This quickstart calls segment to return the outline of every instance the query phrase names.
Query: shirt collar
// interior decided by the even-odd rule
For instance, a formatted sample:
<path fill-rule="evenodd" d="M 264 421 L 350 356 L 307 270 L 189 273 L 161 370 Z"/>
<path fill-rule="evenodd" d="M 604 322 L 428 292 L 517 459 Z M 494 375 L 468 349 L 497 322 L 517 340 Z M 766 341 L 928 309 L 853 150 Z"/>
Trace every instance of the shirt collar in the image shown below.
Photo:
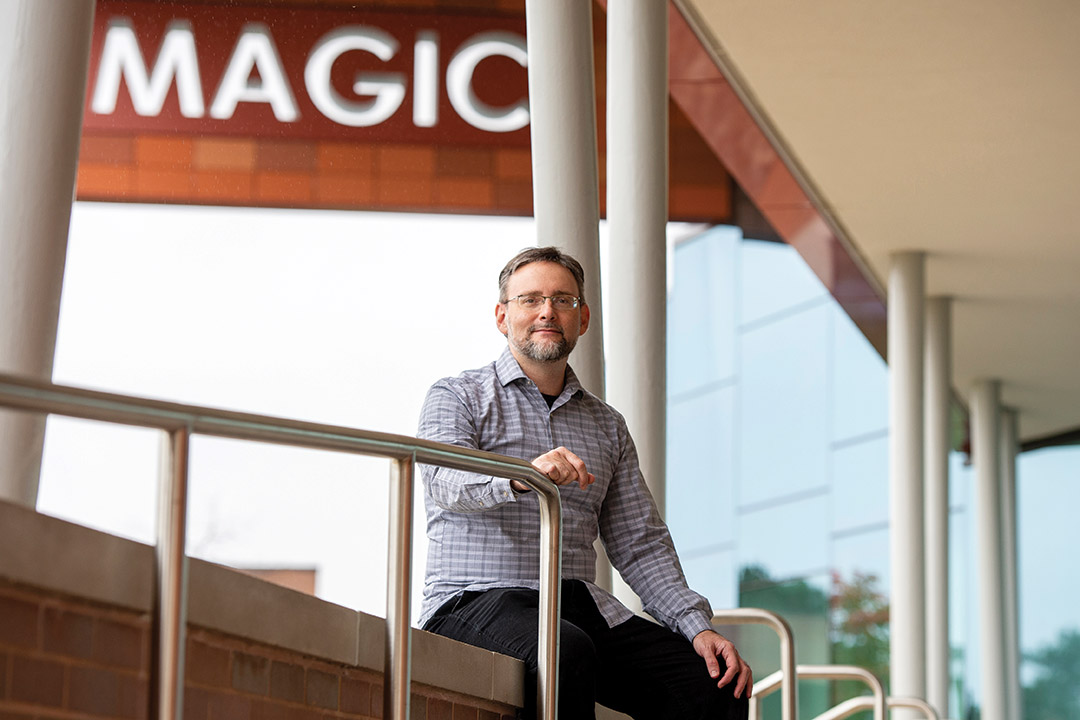
<path fill-rule="evenodd" d="M 496 375 L 501 385 L 505 387 L 516 380 L 528 378 L 508 347 L 502 353 L 495 364 Z M 570 397 L 583 390 L 580 383 L 572 368 L 568 364 L 566 374 L 564 388 L 560 396 Z"/>

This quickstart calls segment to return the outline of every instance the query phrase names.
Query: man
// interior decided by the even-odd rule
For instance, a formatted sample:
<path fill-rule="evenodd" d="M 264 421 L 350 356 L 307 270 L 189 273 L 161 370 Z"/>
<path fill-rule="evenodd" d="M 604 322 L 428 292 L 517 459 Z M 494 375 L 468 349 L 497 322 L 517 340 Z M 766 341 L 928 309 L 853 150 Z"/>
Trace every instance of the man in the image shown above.
<path fill-rule="evenodd" d="M 580 386 L 567 360 L 579 336 L 587 331 L 590 319 L 581 264 L 555 247 L 524 249 L 500 273 L 495 319 L 509 346 L 495 363 L 434 384 L 422 409 L 418 435 L 422 438 L 524 458 L 560 487 L 563 506 L 563 565 L 559 716 L 564 720 L 593 718 L 596 701 L 640 720 L 746 718 L 752 672 L 730 642 L 712 630 L 709 602 L 688 588 L 671 539 L 642 480 L 634 445 L 620 414 Z M 427 630 L 522 659 L 534 684 L 537 665 L 539 522 L 538 498 L 519 482 L 423 465 L 429 537 L 428 564 L 421 621 Z M 594 539 L 599 535 L 612 562 L 662 627 L 635 615 L 595 584 Z M 535 715 L 535 694 L 526 691 L 526 718 Z"/>

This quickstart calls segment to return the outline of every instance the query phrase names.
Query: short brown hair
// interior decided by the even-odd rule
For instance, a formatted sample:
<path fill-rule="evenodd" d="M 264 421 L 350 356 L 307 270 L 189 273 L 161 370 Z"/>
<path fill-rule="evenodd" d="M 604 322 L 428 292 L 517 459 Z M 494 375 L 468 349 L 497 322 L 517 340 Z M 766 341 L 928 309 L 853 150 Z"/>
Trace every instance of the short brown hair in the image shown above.
<path fill-rule="evenodd" d="M 580 303 L 586 305 L 584 272 L 580 263 L 570 255 L 553 246 L 547 247 L 532 247 L 523 249 L 506 264 L 499 275 L 499 303 L 505 303 L 508 299 L 506 295 L 508 282 L 512 274 L 525 265 L 536 262 L 553 262 L 567 269 L 572 275 L 577 283 Z"/>

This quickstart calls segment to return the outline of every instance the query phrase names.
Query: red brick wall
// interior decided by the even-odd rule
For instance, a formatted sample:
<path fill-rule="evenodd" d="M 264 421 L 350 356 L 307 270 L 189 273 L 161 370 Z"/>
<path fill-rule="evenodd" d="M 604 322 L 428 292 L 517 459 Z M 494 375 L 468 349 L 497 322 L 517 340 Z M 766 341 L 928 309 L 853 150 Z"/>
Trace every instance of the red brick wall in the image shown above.
<path fill-rule="evenodd" d="M 281 141 L 252 138 L 170 137 L 147 135 L 113 137 L 83 133 L 78 174 L 78 199 L 87 200 L 400 211 L 462 212 L 499 215 L 522 215 L 532 213 L 531 162 L 529 150 L 513 148 L 461 148 L 408 144 L 356 144 L 321 141 Z"/>
<path fill-rule="evenodd" d="M 0 584 L 0 718 L 55 718 L 76 716 L 82 718 L 147 718 L 150 639 L 148 618 L 135 613 L 78 603 L 20 588 Z"/>
<path fill-rule="evenodd" d="M 149 716 L 150 618 L 146 615 L 0 582 L 0 720 L 40 720 L 144 719 Z M 382 717 L 382 678 L 378 673 L 333 663 L 193 627 L 187 636 L 184 720 L 360 720 Z M 510 720 L 514 708 L 423 686 L 414 686 L 411 717 L 418 720 Z"/>

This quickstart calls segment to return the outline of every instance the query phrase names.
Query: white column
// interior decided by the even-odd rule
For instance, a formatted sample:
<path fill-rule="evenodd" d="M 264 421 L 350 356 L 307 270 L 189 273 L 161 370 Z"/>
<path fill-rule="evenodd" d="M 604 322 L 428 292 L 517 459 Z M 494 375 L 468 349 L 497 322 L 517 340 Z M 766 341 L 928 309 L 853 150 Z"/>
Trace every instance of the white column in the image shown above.
<path fill-rule="evenodd" d="M 94 6 L 93 0 L 48 1 L 36 0 L 6 0 L 0 4 L 0 198 L 0 370 L 45 379 L 51 379 L 71 206 L 73 200 Z M 45 424 L 43 418 L 0 411 L 0 497 L 33 507 L 36 502 Z"/>
<path fill-rule="evenodd" d="M 999 441 L 1000 437 L 1000 387 L 998 381 L 984 380 L 975 385 L 970 398 L 972 448 L 974 461 L 976 490 L 975 495 L 977 531 L 977 590 L 979 598 L 979 615 L 981 666 L 981 720 L 1004 720 L 1008 717 L 1005 657 L 1005 621 L 1003 605 L 1001 494 Z"/>
<path fill-rule="evenodd" d="M 894 695 L 925 697 L 925 603 L 923 514 L 924 378 L 924 311 L 925 259 L 923 253 L 909 252 L 893 255 L 888 284 L 888 356 L 890 375 L 890 556 L 891 571 L 890 624 L 890 661 L 891 691 Z"/>
<path fill-rule="evenodd" d="M 1017 536 L 1016 473 L 1017 455 L 1019 451 L 1018 414 L 1015 409 L 1003 408 L 1000 421 L 1000 454 L 1003 590 L 1003 611 L 1005 619 L 1005 670 L 1008 710 L 1008 717 L 1014 720 L 1022 719 L 1022 699 L 1019 673 L 1020 669 Z"/>
<path fill-rule="evenodd" d="M 949 461 L 950 439 L 951 357 L 951 304 L 948 298 L 931 298 L 926 303 L 925 387 L 925 484 L 926 652 L 926 698 L 942 718 L 948 714 L 949 705 L 950 655 L 948 614 L 949 546 Z"/>
<path fill-rule="evenodd" d="M 608 346 L 615 361 L 606 366 L 607 399 L 624 415 L 635 442 L 644 477 L 662 515 L 665 505 L 666 381 L 666 227 L 668 212 L 667 4 L 651 0 L 622 0 L 608 4 L 607 145 L 607 214 L 609 233 L 609 295 L 606 303 Z M 640 601 L 619 577 L 613 581 L 616 596 L 629 606 L 640 610 Z"/>
<path fill-rule="evenodd" d="M 593 393 L 604 397 L 602 309 L 600 293 L 598 171 L 591 2 L 564 0 L 527 0 L 526 7 L 532 150 L 533 192 L 538 244 L 560 246 L 581 262 L 586 274 L 587 299 L 591 312 L 591 329 L 581 338 L 570 362 L 583 385 Z"/>

